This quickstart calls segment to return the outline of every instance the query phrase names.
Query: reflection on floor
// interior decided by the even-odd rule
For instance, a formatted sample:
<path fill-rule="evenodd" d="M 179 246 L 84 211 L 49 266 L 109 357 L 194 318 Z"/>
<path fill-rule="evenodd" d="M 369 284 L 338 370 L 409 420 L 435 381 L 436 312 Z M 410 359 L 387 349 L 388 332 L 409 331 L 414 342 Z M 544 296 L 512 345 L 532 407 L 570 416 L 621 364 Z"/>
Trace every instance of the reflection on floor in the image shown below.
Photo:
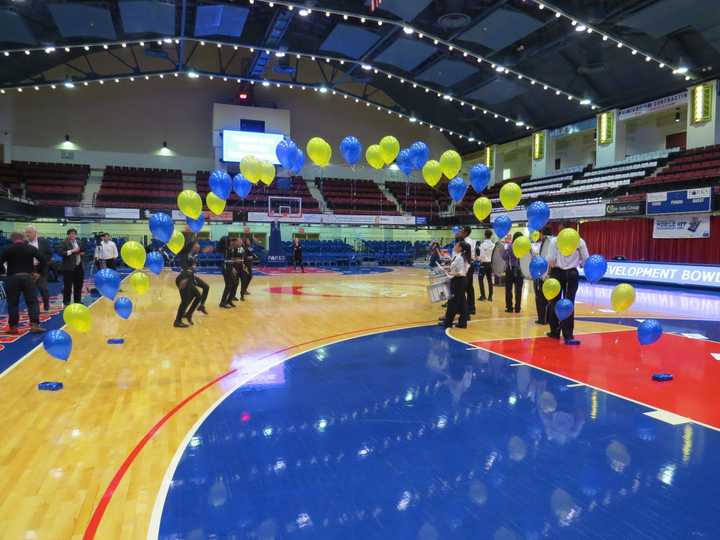
<path fill-rule="evenodd" d="M 609 285 L 580 288 L 576 332 L 584 344 L 573 350 L 543 337 L 546 328 L 535 324 L 532 293 L 525 287 L 521 314 L 506 314 L 499 289 L 494 303 L 480 302 L 468 329 L 445 332 L 435 325 L 441 309 L 427 300 L 425 271 L 405 268 L 364 273 L 321 272 L 256 276 L 250 296 L 234 310 L 218 310 L 222 278 L 210 275 L 209 315 L 197 315 L 192 329 L 171 328 L 178 297 L 172 272 L 151 277 L 151 291 L 142 297 L 131 294 L 136 309 L 130 321 L 120 321 L 107 300 L 92 305 L 93 331 L 73 334 L 74 351 L 67 364 L 50 359 L 29 336 L 23 336 L 2 352 L 0 424 L 5 439 L 0 448 L 0 520 L 3 538 L 163 539 L 316 538 L 400 539 L 489 538 L 495 539 L 660 539 L 713 538 L 720 525 L 718 402 L 713 392 L 718 380 L 720 297 L 691 291 L 639 289 L 635 306 L 621 318 L 609 309 Z M 639 348 L 632 327 L 648 316 L 662 319 L 667 334 L 653 347 Z M 36 391 L 41 380 L 62 380 L 66 388 L 57 394 Z M 675 381 L 651 384 L 654 370 L 672 371 Z M 124 346 L 107 346 L 108 337 L 124 337 Z M 45 325 L 59 327 L 60 315 L 52 315 Z"/>

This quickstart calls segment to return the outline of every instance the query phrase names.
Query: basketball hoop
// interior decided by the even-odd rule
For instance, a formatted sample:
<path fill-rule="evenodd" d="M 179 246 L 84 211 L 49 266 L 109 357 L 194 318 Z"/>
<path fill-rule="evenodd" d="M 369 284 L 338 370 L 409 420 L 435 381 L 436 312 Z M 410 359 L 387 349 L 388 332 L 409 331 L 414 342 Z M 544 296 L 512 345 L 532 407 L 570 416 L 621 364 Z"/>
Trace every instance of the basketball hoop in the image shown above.
<path fill-rule="evenodd" d="M 303 217 L 302 206 L 302 197 L 293 197 L 271 196 L 268 199 L 268 216 L 274 220 L 279 220 L 286 221 L 294 219 L 299 219 Z"/>

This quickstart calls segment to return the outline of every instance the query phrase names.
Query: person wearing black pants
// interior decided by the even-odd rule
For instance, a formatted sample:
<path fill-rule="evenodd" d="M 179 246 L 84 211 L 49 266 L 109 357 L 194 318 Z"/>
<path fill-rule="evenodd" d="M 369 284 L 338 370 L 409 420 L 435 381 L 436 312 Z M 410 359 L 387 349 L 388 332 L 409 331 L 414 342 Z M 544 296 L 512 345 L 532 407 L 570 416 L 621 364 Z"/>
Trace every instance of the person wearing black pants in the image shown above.
<path fill-rule="evenodd" d="M 450 279 L 450 298 L 448 302 L 444 320 L 440 322 L 440 325 L 446 328 L 452 327 L 455 316 L 459 314 L 459 319 L 457 325 L 458 328 L 467 328 L 468 314 L 468 309 L 466 293 L 467 291 L 467 275 L 468 271 L 467 267 L 471 265 L 472 261 L 470 245 L 463 241 L 458 241 L 453 248 L 453 257 L 451 261 L 449 270 L 447 274 Z"/>
<path fill-rule="evenodd" d="M 506 312 L 513 313 L 513 291 L 514 293 L 514 312 L 519 313 L 521 309 L 522 292 L 523 288 L 524 280 L 520 266 L 520 262 L 512 250 L 512 244 L 508 244 L 505 248 L 504 256 L 507 262 L 505 277 L 505 290 Z M 518 230 L 513 237 L 513 241 L 523 235 Z"/>
<path fill-rule="evenodd" d="M 582 266 L 589 256 L 585 241 L 581 238 L 575 251 L 567 256 L 559 252 L 556 238 L 554 238 L 549 250 L 548 261 L 551 267 L 550 276 L 558 280 L 561 287 L 561 293 L 550 301 L 548 307 L 548 315 L 550 330 L 546 336 L 559 340 L 561 333 L 566 345 L 579 345 L 580 341 L 574 338 L 574 311 L 569 317 L 562 321 L 559 320 L 555 312 L 555 305 L 562 298 L 570 300 L 574 304 L 579 282 L 579 277 L 577 268 Z M 565 224 L 564 228 L 574 227 L 571 224 Z"/>
<path fill-rule="evenodd" d="M 19 314 L 19 302 L 21 293 L 25 300 L 31 325 L 30 333 L 39 333 L 44 331 L 39 322 L 39 309 L 35 282 L 41 274 L 35 272 L 35 260 L 39 261 L 38 268 L 43 271 L 46 264 L 44 258 L 35 247 L 25 243 L 23 233 L 13 232 L 10 237 L 12 244 L 7 247 L 0 256 L 0 272 L 4 272 L 6 263 L 8 277 L 6 283 L 7 288 L 8 324 L 8 334 L 18 334 Z"/>
<path fill-rule="evenodd" d="M 465 225 L 459 235 L 459 239 L 468 244 L 470 250 L 471 256 L 470 264 L 469 265 L 466 276 L 466 297 L 468 310 L 468 314 L 472 315 L 476 313 L 474 283 L 474 266 L 471 255 L 475 253 L 476 241 L 471 238 L 471 228 Z"/>
<path fill-rule="evenodd" d="M 49 299 L 48 276 L 49 268 L 52 257 L 52 250 L 49 242 L 46 238 L 42 238 L 38 236 L 37 230 L 34 226 L 30 225 L 25 229 L 25 237 L 28 244 L 34 247 L 40 252 L 45 264 L 41 267 L 37 258 L 35 262 L 35 272 L 39 276 L 35 283 L 43 302 L 43 311 L 49 311 Z"/>
<path fill-rule="evenodd" d="M 544 295 L 542 289 L 545 278 L 544 276 L 533 280 L 533 287 L 535 299 L 537 315 L 536 324 L 543 325 L 548 324 L 548 302 Z M 534 252 L 533 255 L 542 255 L 544 252 L 543 246 L 550 243 L 552 239 L 550 227 L 547 227 L 540 231 L 540 237 L 537 243 L 536 242 L 537 249 L 534 248 Z"/>
<path fill-rule="evenodd" d="M 219 247 L 224 256 L 224 260 L 222 264 L 222 270 L 224 282 L 224 288 L 219 307 L 224 308 L 232 308 L 237 307 L 233 303 L 233 294 L 237 289 L 237 283 L 238 277 L 235 268 L 235 264 L 236 250 L 234 246 L 234 239 L 223 237 L 219 243 Z"/>
<path fill-rule="evenodd" d="M 303 256 L 302 251 L 302 247 L 299 239 L 295 238 L 293 241 L 293 256 L 294 270 L 296 271 L 299 265 L 302 273 L 304 273 Z"/>
<path fill-rule="evenodd" d="M 478 281 L 480 292 L 480 296 L 478 300 L 483 301 L 487 300 L 492 302 L 493 296 L 493 275 L 491 262 L 492 258 L 492 253 L 495 245 L 492 241 L 493 230 L 487 229 L 484 234 L 485 239 L 481 243 L 476 243 L 475 256 L 478 266 Z M 486 278 L 488 286 L 488 294 L 486 298 L 484 282 Z"/>
<path fill-rule="evenodd" d="M 84 253 L 77 240 L 77 233 L 76 229 L 72 228 L 67 230 L 67 237 L 59 244 L 58 253 L 62 258 L 61 269 L 63 276 L 63 304 L 66 306 L 71 303 L 71 296 L 74 303 L 82 303 L 82 288 L 84 279 L 84 275 L 82 259 Z"/>
<path fill-rule="evenodd" d="M 180 296 L 180 304 L 178 308 L 173 326 L 180 328 L 185 328 L 189 326 L 182 319 L 186 319 L 191 326 L 193 324 L 192 317 L 195 311 L 201 303 L 202 295 L 195 285 L 196 277 L 194 270 L 196 263 L 199 250 L 199 245 L 196 241 L 191 247 L 189 252 L 184 253 L 180 260 L 182 265 L 180 273 L 176 279 L 176 283 Z"/>
<path fill-rule="evenodd" d="M 243 283 L 241 283 L 241 296 L 249 295 L 248 288 L 253 276 L 252 273 L 252 267 L 255 261 L 255 256 L 250 239 L 246 237 L 243 241 L 243 247 L 244 251 L 243 258 L 246 270 Z"/>

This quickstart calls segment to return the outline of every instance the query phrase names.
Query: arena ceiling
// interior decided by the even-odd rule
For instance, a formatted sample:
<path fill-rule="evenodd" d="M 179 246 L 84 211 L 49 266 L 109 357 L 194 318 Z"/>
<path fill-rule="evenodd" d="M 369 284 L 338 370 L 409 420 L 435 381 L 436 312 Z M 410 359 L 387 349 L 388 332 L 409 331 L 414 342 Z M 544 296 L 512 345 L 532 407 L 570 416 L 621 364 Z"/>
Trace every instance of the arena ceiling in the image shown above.
<path fill-rule="evenodd" d="M 386 0 L 371 14 L 368 0 L 329 0 L 206 2 L 187 0 L 56 1 L 4 0 L 0 5 L 0 88 L 2 92 L 68 90 L 84 85 L 166 76 L 219 77 L 238 82 L 289 86 L 341 93 L 351 106 L 375 106 L 412 121 L 423 122 L 443 130 L 464 153 L 479 149 L 479 145 L 514 140 L 536 129 L 561 126 L 590 117 L 599 110 L 630 105 L 679 91 L 696 81 L 713 78 L 720 68 L 720 11 L 715 0 Z"/>

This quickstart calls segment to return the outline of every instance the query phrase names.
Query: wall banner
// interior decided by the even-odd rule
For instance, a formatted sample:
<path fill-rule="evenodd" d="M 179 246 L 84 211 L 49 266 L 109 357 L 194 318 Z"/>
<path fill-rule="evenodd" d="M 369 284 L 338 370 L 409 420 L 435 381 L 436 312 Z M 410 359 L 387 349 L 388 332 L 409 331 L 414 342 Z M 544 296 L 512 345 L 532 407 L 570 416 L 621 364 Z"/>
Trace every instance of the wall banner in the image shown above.
<path fill-rule="evenodd" d="M 657 112 L 663 110 L 680 106 L 686 103 L 688 99 L 686 90 L 677 94 L 623 109 L 618 112 L 618 120 L 626 120 L 647 114 Z"/>
<path fill-rule="evenodd" d="M 710 238 L 710 214 L 682 214 L 677 215 L 658 217 L 654 218 L 653 234 L 653 238 L 658 239 L 685 239 Z"/>

